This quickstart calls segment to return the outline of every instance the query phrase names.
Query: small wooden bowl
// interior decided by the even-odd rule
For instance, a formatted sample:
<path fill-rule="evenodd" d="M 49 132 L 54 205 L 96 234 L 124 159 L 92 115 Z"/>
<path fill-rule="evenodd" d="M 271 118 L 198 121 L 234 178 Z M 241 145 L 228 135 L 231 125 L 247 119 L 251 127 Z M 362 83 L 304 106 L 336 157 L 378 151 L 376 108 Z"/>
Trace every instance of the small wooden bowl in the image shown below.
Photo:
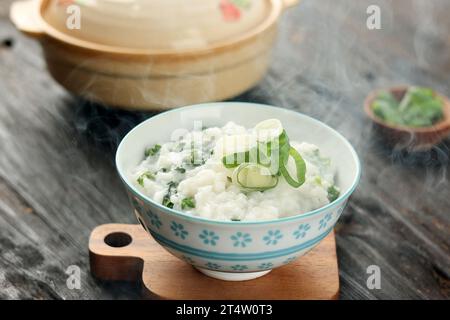
<path fill-rule="evenodd" d="M 385 141 L 389 146 L 402 149 L 406 149 L 409 151 L 426 151 L 438 144 L 444 139 L 450 135 L 450 99 L 438 93 L 434 93 L 441 98 L 444 104 L 443 107 L 444 118 L 432 126 L 417 128 L 391 124 L 387 123 L 375 115 L 372 108 L 373 102 L 381 91 L 388 91 L 394 95 L 400 102 L 409 86 L 399 86 L 388 89 L 383 89 L 372 91 L 365 100 L 364 104 L 364 108 L 367 115 L 375 124 L 376 130 L 381 133 Z"/>

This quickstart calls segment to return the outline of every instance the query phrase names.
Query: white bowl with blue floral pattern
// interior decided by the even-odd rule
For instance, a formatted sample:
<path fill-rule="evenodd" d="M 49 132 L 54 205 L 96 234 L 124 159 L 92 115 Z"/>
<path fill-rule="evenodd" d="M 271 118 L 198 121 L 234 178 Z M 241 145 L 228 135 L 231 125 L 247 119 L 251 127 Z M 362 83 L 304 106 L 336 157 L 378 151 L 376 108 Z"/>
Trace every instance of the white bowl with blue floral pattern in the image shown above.
<path fill-rule="evenodd" d="M 196 105 L 176 109 L 162 113 L 143 122 L 128 133 L 119 145 L 116 156 L 116 163 L 119 174 L 125 185 L 137 218 L 149 234 L 170 253 L 192 265 L 205 274 L 212 277 L 225 280 L 248 280 L 264 275 L 274 268 L 284 265 L 300 257 L 320 243 L 332 230 L 343 210 L 348 199 L 358 184 L 361 172 L 359 159 L 355 151 L 348 141 L 336 131 L 319 121 L 300 113 L 280 108 L 258 104 L 235 102 Z M 337 169 L 336 182 L 341 191 L 340 198 L 319 209 L 306 213 L 273 220 L 252 222 L 240 221 L 217 221 L 193 216 L 161 205 L 139 191 L 129 179 L 129 172 L 142 161 L 145 148 L 152 144 L 168 142 L 174 130 L 182 128 L 192 130 L 194 121 L 200 121 L 207 126 L 222 126 L 230 120 L 251 129 L 256 123 L 269 118 L 278 118 L 282 123 L 292 140 L 311 142 L 318 146 L 322 152 L 331 158 Z"/>

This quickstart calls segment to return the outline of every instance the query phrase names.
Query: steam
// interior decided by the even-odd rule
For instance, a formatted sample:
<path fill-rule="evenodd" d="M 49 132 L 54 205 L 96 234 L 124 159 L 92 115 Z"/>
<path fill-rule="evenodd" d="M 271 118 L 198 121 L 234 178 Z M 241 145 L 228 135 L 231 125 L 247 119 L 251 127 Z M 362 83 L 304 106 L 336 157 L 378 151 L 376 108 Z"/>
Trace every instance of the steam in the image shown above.
<path fill-rule="evenodd" d="M 380 185 L 387 183 L 399 186 L 398 194 L 390 196 L 402 195 L 403 199 L 394 199 L 405 211 L 416 212 L 425 206 L 433 210 L 432 199 L 447 199 L 449 187 L 449 164 L 450 144 L 448 140 L 428 152 L 412 153 L 400 147 L 386 148 L 362 110 L 363 99 L 373 89 L 408 83 L 429 86 L 448 96 L 450 92 L 448 77 L 442 70 L 450 70 L 450 23 L 440 23 L 450 11 L 450 2 L 434 0 L 395 1 L 377 0 L 368 2 L 380 5 L 382 13 L 382 30 L 367 31 L 365 24 L 367 1 L 325 1 L 303 0 L 298 7 L 287 11 L 281 21 L 280 31 L 269 72 L 258 86 L 233 100 L 265 103 L 293 109 L 323 121 L 343 134 L 355 147 L 362 161 L 364 171 L 361 185 L 353 197 L 371 197 L 366 188 L 369 179 L 376 179 Z M 134 222 L 124 196 L 120 198 L 116 192 L 110 197 L 96 186 L 106 185 L 122 188 L 112 166 L 105 168 L 99 155 L 91 159 L 92 149 L 105 150 L 112 163 L 115 150 L 124 135 L 135 126 L 156 113 L 150 112 L 133 112 L 110 108 L 99 102 L 89 102 L 91 89 L 96 86 L 97 74 L 88 83 L 78 83 L 85 99 L 73 98 L 65 105 L 41 106 L 47 109 L 39 113 L 22 113 L 20 117 L 54 117 L 54 128 L 30 128 L 65 135 L 56 146 L 61 148 L 61 154 L 47 153 L 47 149 L 29 145 L 27 138 L 17 147 L 32 159 L 47 159 L 49 165 L 57 163 L 62 165 L 51 169 L 56 175 L 65 177 L 62 188 L 73 190 L 67 198 L 47 193 L 45 197 L 66 204 L 65 209 L 75 208 L 73 218 L 61 223 L 69 230 L 90 230 L 93 226 L 85 223 L 84 215 L 96 216 L 98 224 L 117 219 L 110 214 L 112 208 L 117 212 L 123 212 L 123 222 Z M 167 87 L 162 97 L 157 97 L 143 84 L 137 84 L 129 95 L 137 99 L 160 101 L 161 105 L 184 105 L 176 87 Z M 68 111 L 80 143 L 72 145 L 68 137 L 72 137 L 72 129 L 59 119 L 59 112 L 65 106 Z M 98 199 L 108 199 L 98 203 L 87 203 L 82 193 L 77 189 L 99 194 Z M 97 57 L 79 63 L 76 71 L 87 69 L 103 57 Z M 117 100 L 120 89 L 111 85 L 104 88 L 98 88 Z M 216 89 L 212 83 L 204 89 L 204 97 L 212 96 Z M 149 63 L 141 68 L 142 74 L 150 73 L 157 67 Z M 74 72 L 67 74 L 67 83 L 75 82 L 77 78 Z M 200 80 L 198 75 L 189 75 L 188 79 L 194 83 Z M 29 172 L 29 179 L 36 179 L 40 173 Z M 123 72 L 112 65 L 108 73 Z M 74 234 L 75 241 L 81 241 L 85 235 Z M 46 84 L 48 79 L 39 76 L 40 83 Z M 68 162 L 61 163 L 58 157 L 64 157 Z M 215 67 L 209 66 L 209 71 L 213 72 Z"/>
<path fill-rule="evenodd" d="M 423 179 L 423 190 L 417 190 L 416 197 L 407 204 L 414 207 L 422 194 L 448 186 L 449 144 L 448 140 L 426 152 L 413 153 L 398 146 L 387 149 L 363 112 L 363 102 L 367 94 L 374 89 L 401 84 L 412 84 L 429 86 L 449 96 L 448 79 L 443 79 L 440 70 L 450 66 L 450 42 L 448 38 L 449 30 L 439 23 L 439 18 L 445 11 L 433 1 L 412 0 L 412 6 L 386 0 L 375 1 L 381 9 L 382 30 L 367 30 L 366 25 L 366 9 L 369 4 L 363 1 L 349 1 L 338 4 L 332 1 L 303 1 L 297 8 L 287 11 L 281 19 L 280 31 L 272 59 L 272 66 L 265 78 L 257 87 L 231 100 L 265 103 L 293 109 L 319 119 L 341 132 L 355 147 L 363 162 L 373 157 L 386 166 L 379 176 L 388 175 L 400 176 L 397 172 L 418 171 Z M 78 99 L 74 120 L 79 133 L 100 145 L 106 145 L 112 153 L 123 135 L 134 126 L 155 113 L 131 112 L 105 108 L 100 104 Z M 156 96 L 142 80 L 142 85 L 137 84 L 128 94 L 138 100 L 158 101 L 162 106 L 187 104 L 179 96 L 180 88 L 167 86 L 163 96 Z M 186 69 L 177 73 L 164 75 L 174 77 L 185 77 L 191 83 L 201 82 L 201 76 L 193 74 L 182 76 Z M 212 83 L 203 90 L 205 98 L 212 97 L 216 89 Z M 96 84 L 94 76 L 90 82 L 83 84 L 85 97 Z M 141 74 L 151 74 L 157 66 L 150 64 L 142 66 Z M 113 98 L 121 89 L 110 86 L 105 89 Z M 78 68 L 89 68 L 96 60 L 87 60 Z M 111 73 L 125 72 L 111 65 Z M 210 73 L 216 70 L 214 66 L 206 67 Z M 441 1 L 441 6 L 449 5 Z M 67 80 L 71 81 L 70 73 Z"/>
<path fill-rule="evenodd" d="M 438 7 L 434 1 L 426 1 L 414 0 L 413 3 L 414 10 L 417 23 L 417 29 L 414 38 L 414 47 L 418 63 L 421 67 L 436 70 L 440 70 L 435 68 L 437 68 L 450 65 L 450 59 L 448 54 L 450 26 L 444 23 L 439 23 L 439 19 L 448 19 L 440 12 L 448 12 L 450 9 L 450 4 L 446 4 L 447 9 L 446 10 L 442 8 L 442 4 Z"/>

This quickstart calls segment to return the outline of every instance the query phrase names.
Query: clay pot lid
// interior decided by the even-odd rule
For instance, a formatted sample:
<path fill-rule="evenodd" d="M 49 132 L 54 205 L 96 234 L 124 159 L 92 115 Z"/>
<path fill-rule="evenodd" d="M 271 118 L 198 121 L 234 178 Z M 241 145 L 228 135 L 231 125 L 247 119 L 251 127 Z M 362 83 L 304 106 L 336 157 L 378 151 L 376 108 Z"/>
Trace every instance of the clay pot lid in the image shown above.
<path fill-rule="evenodd" d="M 281 11 L 286 0 L 148 0 L 42 0 L 41 15 L 44 21 L 58 33 L 92 46 L 128 50 L 150 50 L 154 52 L 180 52 L 213 48 L 248 36 L 271 25 L 275 22 Z M 69 5 L 77 5 L 81 11 L 80 29 L 69 29 L 66 24 L 68 16 L 67 9 Z"/>
<path fill-rule="evenodd" d="M 443 100 L 443 119 L 431 126 L 425 127 L 411 127 L 393 124 L 384 121 L 374 114 L 372 106 L 373 102 L 381 92 L 389 92 L 400 101 L 410 86 L 404 85 L 383 89 L 378 89 L 371 92 L 366 98 L 364 102 L 364 109 L 368 117 L 380 128 L 384 138 L 388 140 L 390 145 L 395 145 L 398 147 L 404 147 L 412 151 L 425 151 L 440 143 L 444 139 L 450 135 L 450 102 L 449 98 L 435 91 L 433 92 Z"/>

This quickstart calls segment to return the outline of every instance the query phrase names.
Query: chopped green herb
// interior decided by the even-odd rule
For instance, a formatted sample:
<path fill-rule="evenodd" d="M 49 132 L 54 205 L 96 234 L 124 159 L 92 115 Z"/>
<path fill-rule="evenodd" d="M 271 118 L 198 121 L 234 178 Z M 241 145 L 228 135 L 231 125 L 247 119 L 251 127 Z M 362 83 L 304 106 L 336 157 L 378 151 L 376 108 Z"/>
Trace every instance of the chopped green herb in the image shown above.
<path fill-rule="evenodd" d="M 151 156 L 153 156 L 157 154 L 160 150 L 161 149 L 161 145 L 157 144 L 154 145 L 154 146 L 145 150 L 145 155 L 146 157 Z"/>
<path fill-rule="evenodd" d="M 321 186 L 319 185 L 322 185 L 322 180 L 320 176 L 316 176 L 314 179 L 314 181 L 317 185 Z"/>
<path fill-rule="evenodd" d="M 172 181 L 167 184 L 168 186 L 168 191 L 170 194 L 175 193 L 176 193 L 176 187 L 177 189 L 178 183 L 176 182 Z M 175 190 L 173 190 L 174 188 Z"/>
<path fill-rule="evenodd" d="M 436 96 L 432 89 L 420 87 L 410 87 L 399 102 L 390 92 L 381 92 L 374 101 L 372 105 L 372 108 L 375 115 L 388 123 L 412 127 L 424 127 L 431 126 L 443 118 L 443 103 L 440 98 Z"/>
<path fill-rule="evenodd" d="M 328 194 L 328 199 L 330 202 L 330 203 L 336 200 L 339 196 L 340 195 L 340 191 L 334 186 L 330 186 L 327 190 Z"/>
<path fill-rule="evenodd" d="M 172 181 L 167 184 L 168 185 L 168 189 L 167 193 L 164 197 L 162 203 L 165 206 L 169 208 L 173 208 L 175 203 L 171 202 L 170 198 L 172 194 L 177 193 L 176 187 L 178 186 L 178 183 Z"/>
<path fill-rule="evenodd" d="M 174 207 L 174 203 L 170 200 L 171 196 L 172 195 L 177 193 L 176 189 L 179 183 L 172 181 L 166 184 L 168 185 L 168 189 L 166 194 L 163 199 L 162 204 L 167 207 L 169 208 L 173 208 Z M 195 203 L 193 199 L 191 198 L 184 198 L 182 202 L 182 209 L 184 209 L 183 206 L 187 206 L 192 208 L 195 207 Z"/>
<path fill-rule="evenodd" d="M 151 179 L 149 180 L 154 180 L 155 178 L 155 176 L 150 172 L 148 171 L 144 173 L 138 177 L 137 182 L 142 186 L 144 186 L 144 178 Z"/>
<path fill-rule="evenodd" d="M 167 207 L 172 209 L 174 207 L 174 203 L 170 201 L 170 197 L 169 195 L 165 195 L 163 199 L 162 204 L 163 205 Z"/>
<path fill-rule="evenodd" d="M 191 197 L 187 197 L 189 198 L 184 198 L 181 203 L 181 206 L 182 210 L 186 209 L 187 208 L 195 208 L 195 200 Z"/>
<path fill-rule="evenodd" d="M 165 173 L 169 170 L 167 168 L 163 168 L 160 170 L 164 173 Z"/>
<path fill-rule="evenodd" d="M 175 168 L 175 170 L 181 173 L 185 173 L 186 171 L 186 169 L 182 167 L 179 167 Z"/>

